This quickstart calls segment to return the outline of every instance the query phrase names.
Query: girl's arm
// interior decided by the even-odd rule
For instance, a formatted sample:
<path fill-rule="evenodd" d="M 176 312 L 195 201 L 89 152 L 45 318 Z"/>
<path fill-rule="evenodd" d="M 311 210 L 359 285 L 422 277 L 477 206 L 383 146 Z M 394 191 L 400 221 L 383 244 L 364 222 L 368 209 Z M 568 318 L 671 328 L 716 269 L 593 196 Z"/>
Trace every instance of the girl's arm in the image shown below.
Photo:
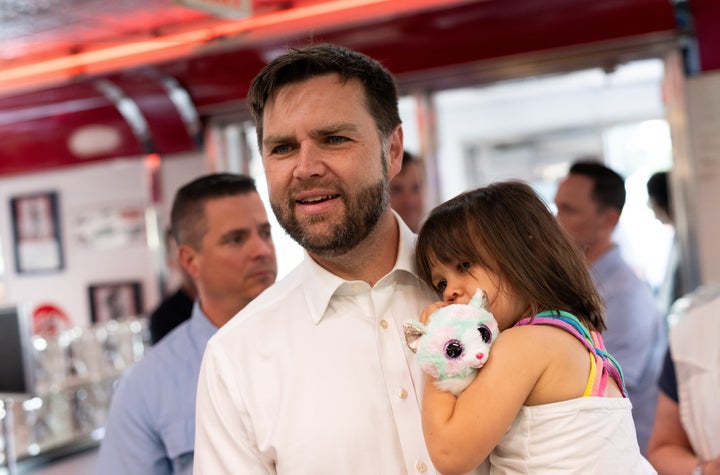
<path fill-rule="evenodd" d="M 531 338 L 534 328 L 519 327 L 505 330 L 493 345 L 489 359 L 476 378 L 459 397 L 437 389 L 428 377 L 423 398 L 422 410 L 424 435 L 433 464 L 443 474 L 465 473 L 476 467 L 489 455 L 510 426 L 544 370 L 548 360 L 547 353 L 552 351 L 543 341 Z"/>

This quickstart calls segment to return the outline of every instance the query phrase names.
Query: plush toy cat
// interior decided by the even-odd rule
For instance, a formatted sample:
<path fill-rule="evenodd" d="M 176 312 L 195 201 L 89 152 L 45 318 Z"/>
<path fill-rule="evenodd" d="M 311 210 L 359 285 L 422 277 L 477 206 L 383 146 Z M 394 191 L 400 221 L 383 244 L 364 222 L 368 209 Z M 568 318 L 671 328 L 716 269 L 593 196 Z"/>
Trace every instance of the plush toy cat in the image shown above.
<path fill-rule="evenodd" d="M 469 304 L 452 304 L 437 310 L 432 314 L 426 326 L 418 321 L 408 321 L 403 323 L 406 341 L 411 350 L 416 353 L 422 370 L 436 379 L 435 384 L 439 389 L 458 395 L 472 382 L 478 371 L 487 361 L 490 348 L 500 332 L 497 323 L 489 310 L 487 295 L 479 288 Z"/>

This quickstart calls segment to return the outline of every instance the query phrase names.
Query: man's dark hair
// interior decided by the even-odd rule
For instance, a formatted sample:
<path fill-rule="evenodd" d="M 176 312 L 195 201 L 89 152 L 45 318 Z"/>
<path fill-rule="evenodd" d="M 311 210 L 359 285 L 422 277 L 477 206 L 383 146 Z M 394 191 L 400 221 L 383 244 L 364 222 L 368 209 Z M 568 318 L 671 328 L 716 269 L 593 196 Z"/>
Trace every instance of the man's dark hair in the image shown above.
<path fill-rule="evenodd" d="M 647 183 L 647 190 L 649 198 L 658 206 L 663 209 L 668 216 L 672 216 L 670 211 L 669 190 L 669 185 L 668 181 L 669 177 L 667 171 L 661 171 L 653 174 L 649 179 Z"/>
<path fill-rule="evenodd" d="M 361 53 L 334 44 L 318 44 L 298 49 L 291 49 L 286 53 L 272 61 L 253 79 L 248 94 L 248 104 L 255 120 L 259 147 L 262 148 L 263 125 L 263 112 L 266 105 L 282 87 L 316 77 L 332 74 L 338 74 L 343 82 L 358 80 L 364 88 L 368 111 L 373 117 L 382 137 L 388 137 L 401 122 L 399 114 L 397 86 L 393 77 L 379 62 Z"/>
<path fill-rule="evenodd" d="M 569 174 L 583 175 L 593 181 L 593 187 L 591 195 L 592 199 L 599 204 L 601 208 L 610 208 L 617 209 L 620 213 L 624 206 L 626 198 L 626 191 L 623 178 L 618 173 L 596 160 L 581 160 L 572 164 L 569 171 Z"/>
<path fill-rule="evenodd" d="M 187 244 L 199 250 L 201 246 L 202 238 L 206 232 L 205 211 L 205 203 L 210 200 L 225 197 L 258 192 L 254 180 L 249 176 L 227 173 L 219 173 L 202 176 L 184 185 L 177 191 L 173 203 L 170 216 L 170 228 L 178 245 Z"/>
<path fill-rule="evenodd" d="M 407 164 L 417 162 L 419 161 L 414 155 L 406 150 L 403 151 L 402 162 L 402 167 L 404 168 Z"/>

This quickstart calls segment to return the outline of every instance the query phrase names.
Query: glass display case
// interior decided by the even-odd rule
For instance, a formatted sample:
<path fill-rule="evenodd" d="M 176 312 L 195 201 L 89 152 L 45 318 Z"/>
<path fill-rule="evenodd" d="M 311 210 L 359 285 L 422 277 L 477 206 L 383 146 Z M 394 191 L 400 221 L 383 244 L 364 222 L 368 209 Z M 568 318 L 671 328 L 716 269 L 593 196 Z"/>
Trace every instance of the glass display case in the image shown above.
<path fill-rule="evenodd" d="M 67 453 L 98 444 L 101 439 L 111 397 L 119 377 L 123 371 L 143 357 L 150 344 L 146 318 L 131 318 L 120 321 L 113 320 L 86 328 L 77 327 L 49 336 L 33 336 L 31 342 L 34 367 L 35 389 L 33 396 L 23 399 L 15 399 L 6 407 L 12 410 L 12 434 L 15 454 L 19 462 L 32 457 L 47 456 L 53 453 Z M 6 464 L 4 449 L 0 459 L 2 465 Z M 6 442 L 3 438 L 1 448 L 5 448 Z"/>

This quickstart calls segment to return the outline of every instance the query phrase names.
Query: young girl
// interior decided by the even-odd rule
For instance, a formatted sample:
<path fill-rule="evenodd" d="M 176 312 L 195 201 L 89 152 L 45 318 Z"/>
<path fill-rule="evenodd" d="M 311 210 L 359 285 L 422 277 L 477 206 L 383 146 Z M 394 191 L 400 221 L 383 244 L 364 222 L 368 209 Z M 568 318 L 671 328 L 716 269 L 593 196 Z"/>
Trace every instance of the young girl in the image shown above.
<path fill-rule="evenodd" d="M 442 474 L 465 473 L 490 456 L 491 473 L 557 474 L 656 473 L 641 455 L 619 365 L 605 351 L 599 331 L 604 330 L 602 303 L 581 257 L 545 205 L 528 185 L 518 182 L 503 182 L 466 192 L 433 209 L 420 231 L 416 257 L 419 275 L 442 296 L 442 301 L 427 307 L 421 318 L 424 322 L 435 309 L 453 303 L 467 303 L 478 288 L 485 290 L 501 333 L 491 349 L 489 359 L 474 381 L 457 397 L 437 389 L 428 377 L 423 400 L 423 429 L 433 464 Z"/>

